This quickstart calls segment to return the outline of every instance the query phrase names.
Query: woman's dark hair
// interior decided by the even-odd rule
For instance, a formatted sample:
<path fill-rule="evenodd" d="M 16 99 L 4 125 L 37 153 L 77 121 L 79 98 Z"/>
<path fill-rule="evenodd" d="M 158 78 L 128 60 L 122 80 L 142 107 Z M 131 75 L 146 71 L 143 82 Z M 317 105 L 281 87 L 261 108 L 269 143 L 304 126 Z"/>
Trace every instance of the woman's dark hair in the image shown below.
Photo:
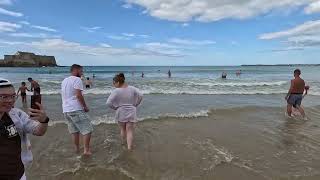
<path fill-rule="evenodd" d="M 26 85 L 26 83 L 24 82 L 20 83 L 23 85 Z"/>
<path fill-rule="evenodd" d="M 295 69 L 294 72 L 295 75 L 301 75 L 301 70 L 299 69 Z"/>
<path fill-rule="evenodd" d="M 120 73 L 116 75 L 115 76 L 113 79 L 114 82 L 116 83 L 123 84 L 125 81 L 125 77 L 123 73 Z"/>

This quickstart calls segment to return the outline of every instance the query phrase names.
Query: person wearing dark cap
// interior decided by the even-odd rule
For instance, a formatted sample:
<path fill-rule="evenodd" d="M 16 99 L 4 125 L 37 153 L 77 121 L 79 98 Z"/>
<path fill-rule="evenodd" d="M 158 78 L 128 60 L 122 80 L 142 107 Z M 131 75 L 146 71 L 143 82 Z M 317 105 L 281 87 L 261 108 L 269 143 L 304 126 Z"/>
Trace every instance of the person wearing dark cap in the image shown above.
<path fill-rule="evenodd" d="M 41 136 L 45 134 L 47 130 L 49 119 L 46 114 L 46 113 L 41 104 L 37 103 L 38 109 L 29 109 L 29 115 L 23 111 L 14 107 L 15 101 L 17 96 L 14 88 L 11 82 L 4 79 L 0 79 L 0 180 L 15 180 L 26 179 L 24 166 L 22 160 L 24 158 L 22 154 L 21 145 L 27 143 L 27 134 L 32 134 L 36 136 Z"/>

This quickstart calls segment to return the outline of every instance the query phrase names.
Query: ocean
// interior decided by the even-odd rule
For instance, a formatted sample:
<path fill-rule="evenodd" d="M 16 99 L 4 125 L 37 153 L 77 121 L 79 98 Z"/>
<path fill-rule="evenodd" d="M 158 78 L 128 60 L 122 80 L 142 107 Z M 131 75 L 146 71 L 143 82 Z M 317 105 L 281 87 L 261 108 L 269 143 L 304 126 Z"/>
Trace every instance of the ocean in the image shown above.
<path fill-rule="evenodd" d="M 69 67 L 41 68 L 0 68 L 0 77 L 11 80 L 17 89 L 20 83 L 31 77 L 40 83 L 43 96 L 43 102 L 51 119 L 49 130 L 45 137 L 36 137 L 32 138 L 34 157 L 34 163 L 27 170 L 28 179 L 101 179 L 173 180 L 214 179 L 221 180 L 228 179 L 247 180 L 274 179 L 285 180 L 290 179 L 313 180 L 320 179 L 320 66 L 237 66 L 215 67 L 210 66 L 192 67 L 154 67 L 85 67 L 85 76 L 91 78 L 95 75 L 93 88 L 84 91 L 85 97 L 90 110 L 90 117 L 95 126 L 92 145 L 93 155 L 90 159 L 85 159 L 74 154 L 72 146 L 64 120 L 61 107 L 60 86 L 63 79 L 69 75 Z M 140 89 L 144 95 L 143 103 L 138 112 L 139 121 L 136 126 L 135 148 L 133 152 L 127 152 L 120 142 L 119 131 L 116 123 L 113 118 L 114 112 L 106 107 L 105 102 L 112 89 L 112 77 L 119 72 L 124 72 L 128 83 Z M 299 67 L 302 71 L 302 77 L 310 87 L 309 93 L 305 98 L 303 102 L 309 120 L 305 121 L 300 118 L 289 119 L 285 117 L 285 110 L 286 104 L 284 97 L 290 85 L 290 81 L 293 77 L 293 71 Z M 227 72 L 227 79 L 221 79 L 222 72 Z M 170 68 L 173 77 L 169 79 L 167 73 Z M 15 107 L 23 107 L 19 99 Z M 243 73 L 239 76 L 235 76 L 238 69 Z M 141 78 L 142 71 L 146 77 Z"/>

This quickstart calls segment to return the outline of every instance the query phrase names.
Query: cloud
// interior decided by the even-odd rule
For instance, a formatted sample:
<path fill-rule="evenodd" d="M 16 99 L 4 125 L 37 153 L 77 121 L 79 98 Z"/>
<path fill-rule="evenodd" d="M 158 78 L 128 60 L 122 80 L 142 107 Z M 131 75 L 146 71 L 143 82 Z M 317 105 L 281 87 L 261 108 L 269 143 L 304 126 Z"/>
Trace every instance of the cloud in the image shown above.
<path fill-rule="evenodd" d="M 305 8 L 305 12 L 306 14 L 319 13 L 320 11 L 320 1 L 315 1 L 317 2 L 314 2 L 309 5 Z"/>
<path fill-rule="evenodd" d="M 86 31 L 90 33 L 96 32 L 97 30 L 102 29 L 102 27 L 96 26 L 92 27 L 80 27 L 81 29 Z"/>
<path fill-rule="evenodd" d="M 149 37 L 151 36 L 142 34 L 140 35 L 136 35 L 142 38 L 151 38 Z"/>
<path fill-rule="evenodd" d="M 180 26 L 184 27 L 188 27 L 189 25 L 189 23 L 184 23 Z"/>
<path fill-rule="evenodd" d="M 56 32 L 58 31 L 54 29 L 49 27 L 35 25 L 31 25 L 32 28 L 34 28 L 45 31 L 52 32 Z"/>
<path fill-rule="evenodd" d="M 18 23 L 25 25 L 29 25 L 31 24 L 27 21 L 21 21 Z"/>
<path fill-rule="evenodd" d="M 14 32 L 18 29 L 21 28 L 21 25 L 13 23 L 0 21 L 0 32 Z"/>
<path fill-rule="evenodd" d="M 132 8 L 132 4 L 127 3 L 121 6 L 126 9 L 131 9 Z"/>
<path fill-rule="evenodd" d="M 0 5 L 12 5 L 13 3 L 13 1 L 11 0 L 0 0 Z"/>
<path fill-rule="evenodd" d="M 262 39 L 267 40 L 280 38 L 293 36 L 300 35 L 308 35 L 319 34 L 320 32 L 320 20 L 315 20 L 317 21 L 309 21 L 295 27 L 291 29 L 283 31 L 269 33 L 263 34 L 259 36 L 259 39 Z"/>
<path fill-rule="evenodd" d="M 18 41 L 13 41 L 1 40 L 0 38 L 0 44 L 11 45 L 15 46 L 18 45 L 27 45 L 29 44 L 24 42 Z"/>
<path fill-rule="evenodd" d="M 106 48 L 111 48 L 112 46 L 108 44 L 104 43 L 100 43 L 100 46 Z"/>
<path fill-rule="evenodd" d="M 172 21 L 185 22 L 193 20 L 204 22 L 208 22 L 217 21 L 224 19 L 245 19 L 255 17 L 255 16 L 268 13 L 276 9 L 285 9 L 298 7 L 308 5 L 316 0 L 247 0 L 126 0 L 126 3 L 143 7 L 145 9 L 142 13 L 147 13 L 154 17 L 158 18 Z"/>
<path fill-rule="evenodd" d="M 290 48 L 294 49 L 295 48 L 299 48 L 303 49 L 313 47 L 320 47 L 320 20 L 315 20 L 317 21 L 308 21 L 302 24 L 287 30 L 282 31 L 263 34 L 259 36 L 260 39 L 265 40 L 281 39 L 284 44 Z"/>
<path fill-rule="evenodd" d="M 113 35 L 106 36 L 110 39 L 117 40 L 131 40 L 131 38 L 124 36 L 114 35 Z"/>
<path fill-rule="evenodd" d="M 137 36 L 133 33 L 122 33 L 123 36 L 132 37 L 134 37 Z"/>
<path fill-rule="evenodd" d="M 60 38 L 60 36 L 54 35 L 50 35 L 43 33 L 12 33 L 8 35 L 14 37 L 29 38 L 44 38 L 42 39 L 47 38 Z"/>
<path fill-rule="evenodd" d="M 171 38 L 173 39 L 169 39 L 168 42 L 181 45 L 194 46 L 200 46 L 207 45 L 211 45 L 216 43 L 215 41 L 207 40 L 193 40 L 187 39 Z"/>
<path fill-rule="evenodd" d="M 288 48 L 283 48 L 275 49 L 260 51 L 258 51 L 262 53 L 275 52 L 281 52 L 296 51 L 302 51 L 305 49 L 301 47 L 286 47 Z"/>
<path fill-rule="evenodd" d="M 137 44 L 136 47 L 140 49 L 141 49 L 158 54 L 170 54 L 170 56 L 175 57 L 183 57 L 186 55 L 182 52 L 183 50 L 183 48 L 179 46 L 165 43 L 155 42 L 150 42 L 152 43 L 147 43 Z"/>
<path fill-rule="evenodd" d="M 21 17 L 24 15 L 22 13 L 11 11 L 5 9 L 0 7 L 0 14 L 2 14 L 15 17 Z"/>
<path fill-rule="evenodd" d="M 47 52 L 53 53 L 76 54 L 80 54 L 98 56 L 104 57 L 107 56 L 144 56 L 151 57 L 149 56 L 168 57 L 181 57 L 180 53 L 179 55 L 172 52 L 163 52 L 156 50 L 155 51 L 141 48 L 114 48 L 107 44 L 102 43 L 97 46 L 93 46 L 83 45 L 77 42 L 73 42 L 62 39 L 45 39 L 38 41 L 33 41 L 29 43 L 27 42 L 19 42 L 0 40 L 0 44 L 13 45 L 13 46 L 20 45 L 36 50 L 41 50 Z"/>

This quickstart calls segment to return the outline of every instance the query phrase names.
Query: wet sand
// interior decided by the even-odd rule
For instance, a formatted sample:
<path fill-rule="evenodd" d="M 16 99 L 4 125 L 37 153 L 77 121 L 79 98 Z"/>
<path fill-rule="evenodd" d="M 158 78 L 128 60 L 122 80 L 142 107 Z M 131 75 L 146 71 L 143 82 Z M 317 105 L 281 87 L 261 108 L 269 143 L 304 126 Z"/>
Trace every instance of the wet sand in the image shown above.
<path fill-rule="evenodd" d="M 29 179 L 79 180 L 90 179 L 102 179 L 125 180 L 129 179 L 146 180 L 236 180 L 318 180 L 320 176 L 320 106 L 307 107 L 307 113 L 311 120 L 305 121 L 298 119 L 285 119 L 283 108 L 271 107 L 247 106 L 249 107 L 240 107 L 212 110 L 207 117 L 177 118 L 165 118 L 154 120 L 148 120 L 137 123 L 134 152 L 128 152 L 120 142 L 119 131 L 116 124 L 101 124 L 95 127 L 92 145 L 93 156 L 88 159 L 75 154 L 67 129 L 65 124 L 57 124 L 50 127 L 48 133 L 43 137 L 32 137 L 34 161 L 31 167 L 26 171 Z"/>

